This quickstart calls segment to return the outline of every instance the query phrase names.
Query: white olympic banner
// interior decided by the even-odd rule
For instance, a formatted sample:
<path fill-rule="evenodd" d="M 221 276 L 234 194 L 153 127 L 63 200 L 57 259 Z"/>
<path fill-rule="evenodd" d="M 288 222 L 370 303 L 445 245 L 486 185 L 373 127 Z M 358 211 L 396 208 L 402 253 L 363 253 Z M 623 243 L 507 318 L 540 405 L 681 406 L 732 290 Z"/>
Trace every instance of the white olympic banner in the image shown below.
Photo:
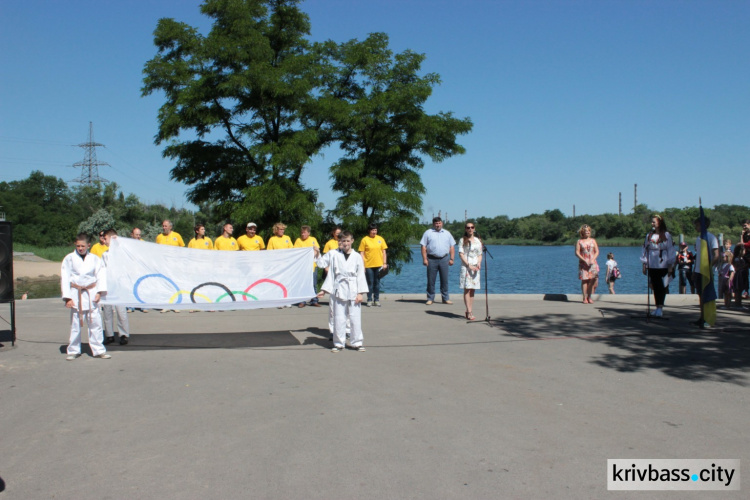
<path fill-rule="evenodd" d="M 123 238 L 114 238 L 105 257 L 108 291 L 101 304 L 146 308 L 202 310 L 226 310 L 277 307 L 303 302 L 315 296 L 313 281 L 313 248 L 264 251 L 223 251 L 182 248 Z"/>

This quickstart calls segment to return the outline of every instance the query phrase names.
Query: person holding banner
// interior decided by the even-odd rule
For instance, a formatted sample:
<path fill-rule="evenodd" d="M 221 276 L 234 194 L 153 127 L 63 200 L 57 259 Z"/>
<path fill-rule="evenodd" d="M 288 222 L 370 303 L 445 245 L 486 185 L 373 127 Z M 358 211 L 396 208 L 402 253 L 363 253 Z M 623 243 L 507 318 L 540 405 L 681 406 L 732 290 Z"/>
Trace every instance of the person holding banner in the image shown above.
<path fill-rule="evenodd" d="M 89 252 L 95 255 L 100 258 L 101 258 L 104 253 L 109 249 L 105 241 L 105 231 L 103 230 L 98 233 L 99 238 L 99 242 L 95 244 L 90 248 Z"/>
<path fill-rule="evenodd" d="M 195 237 L 189 241 L 188 248 L 197 249 L 201 249 L 210 250 L 214 248 L 213 244 L 210 238 L 205 236 L 205 227 L 203 223 L 199 223 L 194 226 Z"/>
<path fill-rule="evenodd" d="M 714 269 L 719 263 L 719 243 L 717 237 L 706 230 L 710 227 L 710 219 L 704 216 L 702 206 L 700 210 L 702 216 L 694 220 L 694 227 L 699 234 L 695 244 L 695 266 L 693 275 L 697 292 L 699 296 L 700 310 L 700 317 L 694 324 L 700 328 L 714 325 L 716 316 L 716 292 L 713 279 Z M 703 226 L 700 219 L 704 221 Z M 705 249 L 705 255 L 702 254 Z"/>
<path fill-rule="evenodd" d="M 307 225 L 303 225 L 301 228 L 300 238 L 297 239 L 294 244 L 294 248 L 306 248 L 311 247 L 319 250 L 319 244 L 316 238 L 310 235 L 311 231 L 311 227 Z M 313 289 L 317 288 L 317 267 L 315 263 L 313 263 L 313 268 L 312 272 L 313 280 Z M 321 307 L 317 296 L 310 300 L 309 305 L 315 307 Z M 305 302 L 302 302 L 296 305 L 301 308 L 306 306 Z"/>
<path fill-rule="evenodd" d="M 105 337 L 103 343 L 106 345 L 113 343 L 118 333 L 119 341 L 120 345 L 124 345 L 128 344 L 130 335 L 129 332 L 129 323 L 125 306 L 102 305 L 103 312 L 104 332 Z M 104 236 L 106 246 L 109 249 L 112 239 L 117 238 L 117 232 L 113 229 L 107 229 Z M 102 260 L 106 269 L 109 259 L 109 250 L 102 255 Z M 114 331 L 115 319 L 116 314 L 118 331 Z"/>
<path fill-rule="evenodd" d="M 65 307 L 71 310 L 70 318 L 70 337 L 67 349 L 67 360 L 72 361 L 81 356 L 81 331 L 85 317 L 89 330 L 89 345 L 94 357 L 102 359 L 111 359 L 102 342 L 102 322 L 99 310 L 99 303 L 101 296 L 107 292 L 106 272 L 102 260 L 95 255 L 88 252 L 89 244 L 87 235 L 82 233 L 77 236 L 75 243 L 75 251 L 67 255 L 64 259 L 61 266 L 61 293 Z"/>
<path fill-rule="evenodd" d="M 241 236 L 237 240 L 240 251 L 256 251 L 265 250 L 265 243 L 262 237 L 256 234 L 257 232 L 257 226 L 254 222 L 249 222 L 246 227 L 246 234 Z"/>
<path fill-rule="evenodd" d="M 360 254 L 352 250 L 353 237 L 350 231 L 345 231 L 340 234 L 339 248 L 320 256 L 318 247 L 314 248 L 317 266 L 324 268 L 329 268 L 329 273 L 317 297 L 322 297 L 329 292 L 333 309 L 334 329 L 334 346 L 330 352 L 337 353 L 345 348 L 347 324 L 348 319 L 351 328 L 350 339 L 350 346 L 360 352 L 364 352 L 363 335 L 361 325 L 361 304 L 363 300 L 363 294 L 368 292 L 368 287 L 365 275 L 365 264 Z"/>
<path fill-rule="evenodd" d="M 666 223 L 661 215 L 655 213 L 652 217 L 652 229 L 647 235 L 643 245 L 641 260 L 643 264 L 643 274 L 647 275 L 654 294 L 656 309 L 653 314 L 654 317 L 662 317 L 665 299 L 676 258 L 676 252 L 671 235 L 668 231 Z"/>
<path fill-rule="evenodd" d="M 290 238 L 284 234 L 285 230 L 287 226 L 279 221 L 278 223 L 274 224 L 273 229 L 274 236 L 270 237 L 268 241 L 267 250 L 288 249 L 293 248 L 293 244 Z"/>
<path fill-rule="evenodd" d="M 185 245 L 181 235 L 173 231 L 173 223 L 169 220 L 164 220 L 162 224 L 163 233 L 160 233 L 156 238 L 156 243 L 161 244 L 174 246 L 185 247 Z"/>
<path fill-rule="evenodd" d="M 214 245 L 214 250 L 231 251 L 235 251 L 239 250 L 238 244 L 235 238 L 232 236 L 233 232 L 233 224 L 228 223 L 223 226 L 222 235 L 216 238 Z"/>

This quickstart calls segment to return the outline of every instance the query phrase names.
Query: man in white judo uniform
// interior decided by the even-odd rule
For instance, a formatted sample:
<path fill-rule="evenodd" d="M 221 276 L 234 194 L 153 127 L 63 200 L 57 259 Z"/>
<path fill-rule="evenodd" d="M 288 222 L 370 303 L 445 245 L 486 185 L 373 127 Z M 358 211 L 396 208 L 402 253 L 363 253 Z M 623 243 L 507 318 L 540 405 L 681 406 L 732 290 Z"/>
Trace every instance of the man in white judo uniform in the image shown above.
<path fill-rule="evenodd" d="M 115 333 L 118 332 L 120 345 L 124 345 L 128 344 L 129 338 L 129 323 L 125 306 L 119 306 L 106 305 L 102 306 L 104 318 L 104 330 L 105 338 L 103 343 L 106 345 L 115 342 Z M 113 239 L 117 237 L 117 232 L 113 229 L 107 229 L 104 235 L 105 244 L 109 248 Z M 109 249 L 102 254 L 102 259 L 106 268 L 109 261 Z M 116 332 L 114 328 L 115 321 L 116 314 L 118 328 Z"/>
<path fill-rule="evenodd" d="M 351 327 L 350 344 L 354 349 L 361 352 L 365 351 L 361 322 L 361 304 L 363 300 L 362 294 L 369 292 L 365 276 L 364 261 L 359 253 L 352 251 L 353 236 L 349 231 L 343 231 L 339 239 L 339 248 L 320 256 L 317 247 L 315 251 L 318 267 L 329 268 L 329 272 L 318 296 L 322 297 L 325 293 L 330 293 L 333 312 L 334 329 L 333 333 L 334 345 L 332 352 L 339 352 L 345 348 L 347 320 L 348 318 Z"/>
<path fill-rule="evenodd" d="M 79 233 L 75 245 L 76 250 L 66 256 L 62 263 L 61 270 L 61 287 L 62 297 L 66 307 L 71 310 L 71 324 L 70 339 L 67 351 L 67 360 L 74 360 L 81 355 L 81 329 L 85 317 L 89 330 L 89 343 L 93 356 L 102 359 L 111 359 L 102 343 L 102 322 L 99 310 L 99 301 L 102 294 L 106 294 L 107 289 L 105 268 L 100 258 L 88 252 L 89 244 L 87 235 Z"/>

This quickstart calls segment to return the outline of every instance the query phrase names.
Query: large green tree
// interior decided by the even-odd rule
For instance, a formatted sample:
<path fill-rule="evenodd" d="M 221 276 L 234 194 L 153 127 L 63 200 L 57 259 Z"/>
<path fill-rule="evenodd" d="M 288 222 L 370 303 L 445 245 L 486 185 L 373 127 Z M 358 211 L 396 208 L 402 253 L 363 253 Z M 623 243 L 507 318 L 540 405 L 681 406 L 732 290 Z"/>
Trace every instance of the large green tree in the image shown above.
<path fill-rule="evenodd" d="M 358 235 L 366 235 L 368 223 L 377 223 L 389 246 L 389 262 L 398 271 L 402 263 L 412 260 L 407 241 L 424 231 L 417 221 L 422 212 L 422 196 L 426 192 L 420 174 L 425 158 L 438 162 L 466 150 L 456 142 L 457 135 L 469 133 L 473 125 L 468 118 L 459 119 L 448 113 L 427 114 L 424 109 L 425 103 L 440 80 L 436 73 L 420 75 L 420 67 L 426 56 L 408 50 L 394 55 L 389 48 L 388 35 L 375 32 L 363 41 L 352 40 L 341 44 L 328 42 L 317 47 L 328 58 L 325 93 L 338 104 L 328 108 L 334 119 L 335 139 L 345 153 L 330 169 L 334 190 L 341 194 L 333 214 L 343 222 L 344 226 Z"/>
<path fill-rule="evenodd" d="M 195 28 L 169 18 L 160 19 L 153 37 L 159 53 L 145 65 L 143 96 L 162 91 L 166 99 L 159 112 L 156 144 L 166 143 L 162 155 L 177 161 L 171 172 L 172 178 L 190 185 L 188 196 L 194 203 L 217 202 L 216 209 L 222 217 L 231 217 L 240 223 L 252 220 L 266 229 L 279 220 L 289 223 L 318 223 L 320 216 L 316 208 L 317 192 L 303 187 L 300 177 L 304 167 L 332 138 L 325 111 L 328 100 L 318 90 L 321 84 L 321 64 L 307 39 L 310 29 L 309 17 L 298 8 L 298 0 L 205 0 L 200 11 L 214 21 L 206 37 Z"/>

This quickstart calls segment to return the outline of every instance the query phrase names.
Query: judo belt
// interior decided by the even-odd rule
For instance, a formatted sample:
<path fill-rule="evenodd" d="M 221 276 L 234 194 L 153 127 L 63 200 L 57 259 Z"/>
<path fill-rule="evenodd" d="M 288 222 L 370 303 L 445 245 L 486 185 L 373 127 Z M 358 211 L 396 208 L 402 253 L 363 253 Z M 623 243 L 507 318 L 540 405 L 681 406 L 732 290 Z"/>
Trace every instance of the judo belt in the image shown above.
<path fill-rule="evenodd" d="M 79 327 L 83 327 L 83 321 L 82 312 L 83 314 L 82 305 L 82 294 L 84 290 L 89 296 L 89 301 L 91 302 L 90 295 L 88 291 L 96 286 L 96 282 L 95 282 L 87 286 L 83 286 L 72 283 L 71 282 L 70 286 L 78 290 L 78 303 L 79 323 Z"/>

